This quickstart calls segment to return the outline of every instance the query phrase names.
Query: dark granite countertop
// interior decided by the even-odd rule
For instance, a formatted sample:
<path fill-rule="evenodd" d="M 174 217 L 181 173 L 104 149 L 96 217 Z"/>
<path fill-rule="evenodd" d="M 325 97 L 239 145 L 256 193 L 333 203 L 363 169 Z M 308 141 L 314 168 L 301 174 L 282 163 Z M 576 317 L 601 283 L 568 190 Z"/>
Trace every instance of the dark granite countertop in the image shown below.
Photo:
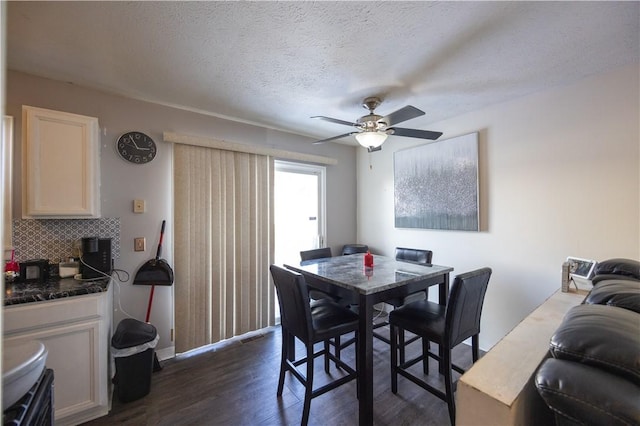
<path fill-rule="evenodd" d="M 52 300 L 107 291 L 111 279 L 107 278 L 89 281 L 79 281 L 72 278 L 63 278 L 65 279 L 51 280 L 44 283 L 5 282 L 4 306 L 14 305 Z"/>

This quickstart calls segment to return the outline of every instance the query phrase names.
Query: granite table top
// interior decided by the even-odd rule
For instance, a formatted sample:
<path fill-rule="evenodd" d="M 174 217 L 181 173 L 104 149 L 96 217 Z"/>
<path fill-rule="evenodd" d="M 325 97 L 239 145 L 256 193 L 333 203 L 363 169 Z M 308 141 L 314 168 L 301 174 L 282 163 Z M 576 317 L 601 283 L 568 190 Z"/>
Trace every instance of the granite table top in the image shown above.
<path fill-rule="evenodd" d="M 103 292 L 107 291 L 110 282 L 110 278 L 104 278 L 88 281 L 81 281 L 70 278 L 64 278 L 62 279 L 53 279 L 43 283 L 5 282 L 5 290 L 3 302 L 4 306 L 17 305 L 21 304 L 46 301 L 69 297 Z"/>
<path fill-rule="evenodd" d="M 414 262 L 400 261 L 384 256 L 374 255 L 374 267 L 364 267 L 364 254 L 353 254 L 344 256 L 338 256 L 303 262 L 297 265 L 284 265 L 290 269 L 298 272 L 312 274 L 336 285 L 350 290 L 354 290 L 361 294 L 372 294 L 444 274 L 454 271 L 452 267 L 436 265 L 427 265 Z"/>

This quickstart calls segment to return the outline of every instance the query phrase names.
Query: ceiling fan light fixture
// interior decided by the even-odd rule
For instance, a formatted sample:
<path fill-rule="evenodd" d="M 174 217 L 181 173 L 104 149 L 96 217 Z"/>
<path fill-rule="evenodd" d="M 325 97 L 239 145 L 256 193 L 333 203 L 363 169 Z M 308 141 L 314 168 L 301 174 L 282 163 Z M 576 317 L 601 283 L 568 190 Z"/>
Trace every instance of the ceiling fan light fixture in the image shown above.
<path fill-rule="evenodd" d="M 358 133 L 354 136 L 360 145 L 366 148 L 376 148 L 382 145 L 385 141 L 387 137 L 387 133 L 375 131 L 367 131 Z"/>

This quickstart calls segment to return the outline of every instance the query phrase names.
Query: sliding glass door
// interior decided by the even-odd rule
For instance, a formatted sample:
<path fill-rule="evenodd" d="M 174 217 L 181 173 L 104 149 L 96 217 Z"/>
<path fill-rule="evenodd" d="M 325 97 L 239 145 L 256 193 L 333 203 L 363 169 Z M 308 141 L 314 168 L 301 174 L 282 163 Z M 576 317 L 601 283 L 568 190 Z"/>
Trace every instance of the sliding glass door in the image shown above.
<path fill-rule="evenodd" d="M 275 224 L 275 264 L 292 263 L 298 263 L 300 259 L 299 252 L 324 246 L 325 226 L 325 167 L 291 162 L 275 161 L 275 170 L 274 194 L 275 202 L 274 208 Z"/>

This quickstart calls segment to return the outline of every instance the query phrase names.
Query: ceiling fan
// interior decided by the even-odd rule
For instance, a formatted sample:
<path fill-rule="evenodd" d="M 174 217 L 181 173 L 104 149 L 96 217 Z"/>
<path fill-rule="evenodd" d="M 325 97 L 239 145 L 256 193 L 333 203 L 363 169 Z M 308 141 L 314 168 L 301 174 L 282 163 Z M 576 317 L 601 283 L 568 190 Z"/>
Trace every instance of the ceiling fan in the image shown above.
<path fill-rule="evenodd" d="M 352 135 L 354 135 L 359 144 L 368 149 L 369 152 L 380 151 L 382 146 L 388 135 L 393 135 L 433 140 L 439 139 L 443 132 L 438 132 L 405 128 L 393 127 L 394 125 L 425 114 L 424 112 L 415 107 L 408 105 L 385 116 L 376 115 L 374 111 L 382 102 L 380 98 L 376 97 L 368 97 L 364 99 L 362 106 L 369 110 L 369 114 L 361 117 L 355 122 L 351 122 L 324 116 L 313 116 L 312 118 L 327 121 L 338 124 L 350 126 L 357 129 L 347 133 L 313 142 L 313 144 L 320 144 Z"/>

